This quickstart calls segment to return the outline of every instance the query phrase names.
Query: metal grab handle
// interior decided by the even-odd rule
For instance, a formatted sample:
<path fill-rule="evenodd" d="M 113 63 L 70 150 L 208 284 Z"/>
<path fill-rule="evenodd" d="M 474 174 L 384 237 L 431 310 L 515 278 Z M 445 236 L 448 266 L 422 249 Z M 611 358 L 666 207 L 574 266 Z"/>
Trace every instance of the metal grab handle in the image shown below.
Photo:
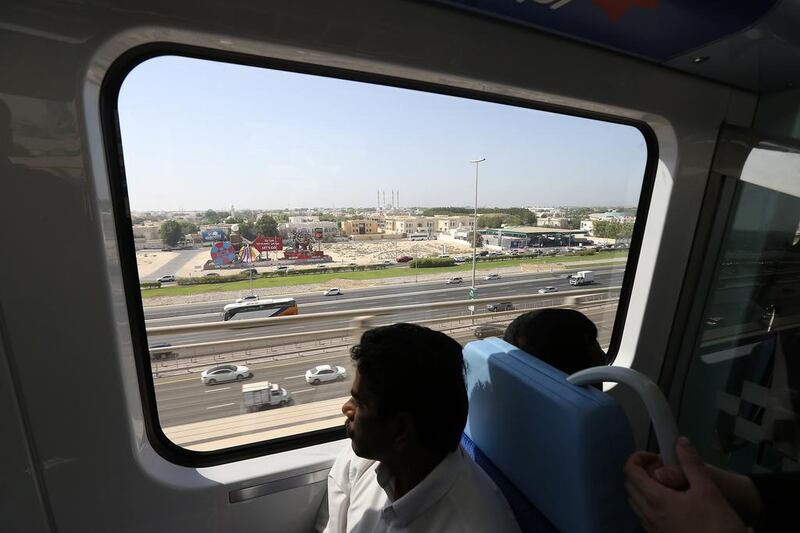
<path fill-rule="evenodd" d="M 621 383 L 627 385 L 636 391 L 642 400 L 649 414 L 657 439 L 663 462 L 667 465 L 678 465 L 675 449 L 678 434 L 678 430 L 674 417 L 665 397 L 657 385 L 646 376 L 637 371 L 628 368 L 609 366 L 601 366 L 586 369 L 575 373 L 567 377 L 567 381 L 576 385 L 584 385 L 607 381 Z"/>

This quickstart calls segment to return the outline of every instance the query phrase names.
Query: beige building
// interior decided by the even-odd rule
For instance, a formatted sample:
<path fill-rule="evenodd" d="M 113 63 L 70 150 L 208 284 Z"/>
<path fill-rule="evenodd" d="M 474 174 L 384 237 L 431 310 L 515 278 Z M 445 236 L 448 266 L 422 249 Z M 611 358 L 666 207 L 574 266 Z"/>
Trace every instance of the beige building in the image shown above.
<path fill-rule="evenodd" d="M 474 227 L 474 220 L 472 216 L 456 216 L 438 215 L 434 217 L 437 223 L 436 230 L 439 233 L 448 233 L 452 230 L 462 230 L 471 231 Z"/>
<path fill-rule="evenodd" d="M 160 224 L 136 224 L 132 226 L 135 248 L 136 250 L 147 249 L 159 249 L 162 247 L 163 243 L 160 236 Z"/>
<path fill-rule="evenodd" d="M 439 215 L 435 216 L 388 216 L 385 220 L 385 231 L 388 233 L 405 233 L 409 235 L 424 233 L 430 236 L 441 233 L 448 233 L 453 230 L 461 229 L 472 230 L 474 226 L 473 218 L 469 216 L 456 216 Z"/>
<path fill-rule="evenodd" d="M 357 219 L 353 220 L 347 220 L 342 223 L 342 233 L 346 235 L 370 235 L 379 233 L 379 224 L 376 220 L 366 219 Z"/>

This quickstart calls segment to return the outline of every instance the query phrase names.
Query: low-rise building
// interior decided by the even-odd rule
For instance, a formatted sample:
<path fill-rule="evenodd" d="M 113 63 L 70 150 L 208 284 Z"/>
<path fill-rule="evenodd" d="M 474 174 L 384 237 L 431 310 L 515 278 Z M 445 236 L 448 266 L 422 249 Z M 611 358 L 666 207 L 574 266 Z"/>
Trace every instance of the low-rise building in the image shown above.
<path fill-rule="evenodd" d="M 306 233 L 310 234 L 317 239 L 322 239 L 326 237 L 332 237 L 340 235 L 339 223 L 328 221 L 319 221 L 319 217 L 311 217 L 317 220 L 292 222 L 291 219 L 306 218 L 310 217 L 290 217 L 290 222 L 279 224 L 278 229 L 281 234 L 285 239 L 294 233 Z"/>
<path fill-rule="evenodd" d="M 565 229 L 569 229 L 570 225 L 570 219 L 565 217 L 539 217 L 536 221 L 537 227 L 545 227 Z"/>
<path fill-rule="evenodd" d="M 342 222 L 342 233 L 346 235 L 358 235 L 375 234 L 379 233 L 379 224 L 376 220 L 368 219 L 355 219 L 353 220 L 346 220 Z"/>
<path fill-rule="evenodd" d="M 133 232 L 135 250 L 148 249 L 161 249 L 163 245 L 163 242 L 160 236 L 160 224 L 150 223 L 144 224 L 136 224 L 132 226 Z"/>

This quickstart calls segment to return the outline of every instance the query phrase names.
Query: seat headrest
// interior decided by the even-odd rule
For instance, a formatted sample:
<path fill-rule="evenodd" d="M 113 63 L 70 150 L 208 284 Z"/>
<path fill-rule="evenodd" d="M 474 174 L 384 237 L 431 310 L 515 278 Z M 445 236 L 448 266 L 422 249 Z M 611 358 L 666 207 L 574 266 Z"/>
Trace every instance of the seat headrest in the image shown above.
<path fill-rule="evenodd" d="M 470 406 L 465 433 L 494 464 L 558 530 L 573 532 L 639 531 L 638 523 L 628 503 L 624 488 L 623 465 L 634 449 L 633 437 L 625 413 L 615 400 L 597 389 L 574 386 L 567 382 L 565 374 L 502 340 L 492 338 L 467 344 L 464 350 Z"/>

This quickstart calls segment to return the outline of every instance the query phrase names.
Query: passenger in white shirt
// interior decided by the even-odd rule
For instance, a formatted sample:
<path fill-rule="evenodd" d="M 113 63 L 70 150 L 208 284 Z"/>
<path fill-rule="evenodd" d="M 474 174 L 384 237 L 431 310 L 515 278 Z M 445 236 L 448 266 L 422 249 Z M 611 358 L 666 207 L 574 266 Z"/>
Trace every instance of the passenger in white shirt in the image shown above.
<path fill-rule="evenodd" d="M 461 346 L 445 334 L 412 324 L 396 324 L 367 331 L 350 353 L 357 366 L 350 399 L 341 409 L 347 417 L 346 430 L 352 442 L 339 455 L 328 477 L 328 533 L 396 532 L 409 533 L 519 532 L 518 525 L 503 495 L 486 474 L 460 450 L 459 442 L 467 417 L 467 401 Z"/>

